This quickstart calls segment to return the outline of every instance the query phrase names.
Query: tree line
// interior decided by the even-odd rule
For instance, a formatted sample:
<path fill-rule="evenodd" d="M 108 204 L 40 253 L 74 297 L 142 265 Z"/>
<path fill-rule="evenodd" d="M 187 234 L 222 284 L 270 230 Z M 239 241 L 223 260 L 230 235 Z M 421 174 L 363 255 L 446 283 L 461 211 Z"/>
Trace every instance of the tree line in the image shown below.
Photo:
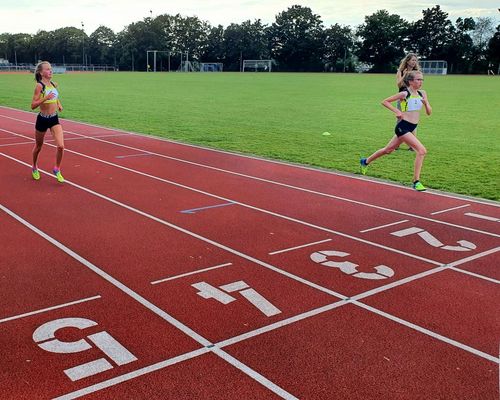
<path fill-rule="evenodd" d="M 116 66 L 121 70 L 143 70 L 147 68 L 147 50 L 170 52 L 173 56 L 182 54 L 193 61 L 214 62 L 224 63 L 224 70 L 239 71 L 243 59 L 272 59 L 278 71 L 338 71 L 352 72 L 362 67 L 372 72 L 393 72 L 406 52 L 415 52 L 423 59 L 448 61 L 448 73 L 486 73 L 489 69 L 497 72 L 500 67 L 500 24 L 495 29 L 491 18 L 459 18 L 453 23 L 439 5 L 422 11 L 422 16 L 418 21 L 410 22 L 385 10 L 380 10 L 364 18 L 364 23 L 354 28 L 337 24 L 325 27 L 321 17 L 307 7 L 295 5 L 276 15 L 274 22 L 268 25 L 262 23 L 260 19 L 250 20 L 237 24 L 213 26 L 197 17 L 165 14 L 147 18 L 127 25 L 122 32 L 114 33 L 109 27 L 101 26 L 88 36 L 83 29 L 67 27 L 49 31 L 39 31 L 36 35 L 0 33 L 0 57 L 7 59 L 12 63 L 35 63 L 40 60 L 48 60 L 56 64 L 103 64 Z"/>

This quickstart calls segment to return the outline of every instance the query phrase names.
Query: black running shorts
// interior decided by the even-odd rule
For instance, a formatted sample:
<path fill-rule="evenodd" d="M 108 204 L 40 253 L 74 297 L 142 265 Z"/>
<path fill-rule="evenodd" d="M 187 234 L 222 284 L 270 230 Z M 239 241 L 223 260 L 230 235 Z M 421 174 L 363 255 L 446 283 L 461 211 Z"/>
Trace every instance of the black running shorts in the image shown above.
<path fill-rule="evenodd" d="M 407 133 L 412 132 L 417 128 L 417 124 L 413 124 L 403 119 L 396 124 L 395 131 L 395 133 L 399 138 Z"/>
<path fill-rule="evenodd" d="M 46 132 L 48 128 L 49 129 L 56 125 L 60 124 L 58 119 L 58 115 L 57 113 L 49 115 L 44 115 L 39 113 L 37 117 L 36 122 L 35 129 L 40 132 Z"/>

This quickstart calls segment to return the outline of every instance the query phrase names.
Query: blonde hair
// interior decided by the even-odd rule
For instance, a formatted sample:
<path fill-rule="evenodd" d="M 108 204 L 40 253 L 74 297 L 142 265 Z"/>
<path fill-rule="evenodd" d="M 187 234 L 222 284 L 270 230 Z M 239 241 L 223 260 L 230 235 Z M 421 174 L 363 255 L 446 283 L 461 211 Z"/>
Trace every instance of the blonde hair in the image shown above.
<path fill-rule="evenodd" d="M 409 62 L 411 58 L 415 57 L 417 61 L 417 62 L 414 68 L 413 67 L 413 71 L 419 71 L 422 69 L 421 68 L 418 61 L 418 56 L 414 53 L 408 53 L 401 61 L 399 66 L 398 69 L 401 73 L 406 69 L 408 68 L 408 62 Z"/>
<path fill-rule="evenodd" d="M 421 75 L 423 76 L 422 72 L 419 70 L 413 70 L 405 74 L 404 80 L 405 86 L 409 87 L 408 86 L 410 81 L 413 81 L 417 75 Z"/>
<path fill-rule="evenodd" d="M 41 82 L 42 78 L 41 76 L 41 72 L 43 67 L 43 65 L 52 65 L 47 61 L 42 61 L 38 63 L 35 68 L 35 79 L 37 82 Z"/>

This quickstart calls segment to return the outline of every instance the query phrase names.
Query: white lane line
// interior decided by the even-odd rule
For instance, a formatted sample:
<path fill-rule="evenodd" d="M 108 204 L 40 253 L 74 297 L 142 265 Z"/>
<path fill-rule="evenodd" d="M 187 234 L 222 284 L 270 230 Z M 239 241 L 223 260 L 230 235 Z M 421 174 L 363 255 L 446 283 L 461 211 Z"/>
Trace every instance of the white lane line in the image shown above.
<path fill-rule="evenodd" d="M 500 235 L 490 232 L 484 231 L 477 229 L 431 218 L 426 217 L 372 204 L 347 198 L 300 187 L 254 176 L 211 166 L 174 157 L 154 152 L 150 153 L 159 157 L 191 165 L 224 173 L 254 180 L 274 185 L 308 193 L 338 200 L 366 207 L 393 213 L 432 222 L 443 225 L 455 227 L 462 229 L 484 234 L 496 237 L 500 237 Z M 93 137 L 88 137 L 89 139 L 116 146 L 125 148 L 136 151 L 146 151 L 146 150 L 109 141 Z M 76 135 L 80 135 L 79 133 L 67 131 Z M 231 201 L 238 203 L 232 200 Z"/>
<path fill-rule="evenodd" d="M 300 283 L 305 281 L 303 279 L 245 254 L 202 236 L 176 225 L 135 208 L 128 205 L 70 181 L 66 180 L 67 183 L 87 192 L 134 212 L 185 233 L 191 236 L 196 237 L 211 244 L 270 269 L 286 274 L 293 279 L 299 279 Z M 331 233 L 379 248 L 386 250 L 435 265 L 442 265 L 443 263 L 412 254 L 353 236 L 332 230 L 279 214 L 268 211 L 242 203 L 234 202 L 235 203 L 260 212 L 294 222 L 320 230 Z M 30 167 L 30 165 L 24 162 L 1 152 L 0 155 L 23 165 Z M 191 190 L 204 194 L 206 193 L 199 190 L 186 187 Z M 163 179 L 151 176 L 154 180 L 164 181 Z M 49 172 L 39 169 L 43 173 L 52 176 Z M 210 195 L 228 201 L 231 201 L 228 199 L 213 195 Z M 123 169 L 130 170 L 126 167 L 116 166 Z M 148 174 L 136 172 L 138 174 L 148 176 Z M 94 157 L 87 156 L 83 156 L 92 159 Z M 343 294 L 337 297 L 344 298 Z M 176 184 L 181 187 L 185 185 Z M 323 292 L 326 289 L 321 287 Z M 109 162 L 100 161 L 107 164 Z"/>
<path fill-rule="evenodd" d="M 467 204 L 459 206 L 451 208 L 450 208 L 443 210 L 434 212 L 429 215 L 435 215 L 445 213 L 451 211 L 457 210 L 458 209 L 465 208 L 470 206 L 470 204 Z"/>
<path fill-rule="evenodd" d="M 339 200 L 376 209 L 424 220 L 436 223 L 442 225 L 450 226 L 491 236 L 500 238 L 499 234 L 494 233 L 430 218 L 370 204 L 363 202 L 349 199 L 295 186 L 252 176 L 222 169 L 169 156 L 164 155 L 160 153 L 150 152 L 150 153 L 159 157 L 173 160 L 229 174 L 243 177 L 279 186 Z M 212 197 L 225 200 L 229 202 L 262 211 L 264 210 L 230 199 L 187 186 L 136 170 L 127 168 L 119 165 L 78 152 L 66 149 L 65 151 L 69 152 L 106 164 L 154 179 L 193 191 L 205 194 Z M 107 141 L 92 137 L 88 137 L 74 132 L 66 131 L 81 136 L 97 141 L 141 152 L 146 150 Z M 1 129 L 6 132 L 23 137 L 27 136 Z M 271 213 L 269 210 L 264 212 Z"/>
<path fill-rule="evenodd" d="M 500 281 L 496 279 L 492 278 L 482 275 L 466 270 L 454 267 L 450 267 L 449 269 L 465 274 L 470 275 L 474 277 L 488 281 L 496 284 L 500 284 Z"/>
<path fill-rule="evenodd" d="M 295 169 L 301 169 L 317 173 L 338 176 L 345 178 L 361 181 L 367 181 L 373 184 L 392 187 L 403 190 L 414 190 L 394 183 L 375 180 L 351 174 L 347 172 L 343 173 L 322 169 L 289 163 L 282 161 L 272 160 L 261 157 L 243 154 L 217 149 L 205 147 L 199 145 L 186 143 L 152 135 L 112 128 L 84 122 L 79 122 L 66 119 L 68 122 L 114 132 L 121 132 L 127 135 L 137 136 L 138 138 L 169 143 L 184 147 L 190 147 L 209 152 L 213 152 L 223 154 L 234 157 L 245 158 Z M 483 200 L 470 197 L 436 191 L 430 191 L 427 195 L 470 201 L 479 204 L 487 205 L 495 207 L 500 207 L 500 205 L 493 201 Z M 21 119 L 0 114 L 1 117 L 32 125 L 34 125 L 33 121 L 28 121 Z M 36 114 L 5 106 L 0 106 L 0 109 L 4 109 L 19 112 L 21 111 L 33 118 Z M 120 146 L 125 146 L 112 142 L 108 143 Z M 250 179 L 260 179 L 256 177 L 248 176 Z M 211 168 L 207 165 L 199 164 L 205 167 Z M 179 160 L 185 162 L 190 162 L 186 160 Z M 306 190 L 305 188 L 296 188 Z M 437 219 L 436 222 L 442 222 Z M 420 218 L 424 217 L 415 216 Z"/>
<path fill-rule="evenodd" d="M 177 279 L 192 275 L 193 275 L 220 268 L 233 265 L 232 263 L 224 263 L 226 264 L 222 264 L 202 269 L 170 277 L 153 281 L 152 280 L 151 285 L 155 285 L 161 283 Z"/>
<path fill-rule="evenodd" d="M 496 247 L 485 251 L 480 253 L 475 254 L 470 256 L 453 262 L 448 264 L 447 263 L 448 267 L 455 267 L 457 266 L 476 259 L 481 258 L 488 255 L 493 254 L 499 251 L 500 251 L 500 247 Z"/>
<path fill-rule="evenodd" d="M 367 229 L 360 231 L 360 233 L 364 233 L 376 230 L 381 229 L 392 226 L 407 222 L 409 222 L 409 220 L 402 220 L 396 222 L 380 226 L 372 228 Z"/>
<path fill-rule="evenodd" d="M 212 351 L 220 357 L 247 375 L 251 377 L 265 387 L 270 390 L 277 395 L 284 399 L 289 400 L 299 400 L 299 399 L 275 384 L 271 381 L 256 371 L 252 369 L 235 358 L 223 350 L 217 347 L 213 347 Z"/>
<path fill-rule="evenodd" d="M 85 188 L 68 181 L 68 183 L 85 191 L 116 204 L 121 205 L 125 208 L 138 213 L 166 225 L 191 235 L 233 253 L 256 263 L 270 269 L 317 289 L 321 291 L 344 300 L 348 300 L 348 298 L 333 291 L 310 282 L 287 272 L 279 270 L 279 269 L 261 261 L 220 244 L 211 240 L 190 232 L 182 228 L 161 220 L 155 217 L 149 215 L 139 210 L 136 210 L 131 207 Z M 2 154 L 4 156 L 12 159 L 29 167 L 29 165 L 18 160 L 16 160 L 9 156 Z M 445 338 L 447 343 L 454 344 L 454 342 L 449 339 Z M 478 258 L 478 255 L 469 257 L 467 259 Z M 436 334 L 435 337 L 440 340 L 441 336 Z M 42 171 L 48 175 L 51 175 L 48 172 Z M 393 317 L 392 319 L 397 317 Z"/>
<path fill-rule="evenodd" d="M 0 209 L 6 213 L 26 227 L 34 232 L 70 256 L 108 282 L 154 313 L 159 316 L 196 341 L 204 346 L 208 346 L 212 343 L 152 303 L 98 267 L 58 241 L 33 225 L 0 203 Z"/>
<path fill-rule="evenodd" d="M 487 216 L 479 214 L 473 213 L 465 213 L 466 216 L 468 216 L 472 217 L 486 220 L 496 222 L 500 222 L 500 219 L 498 218 Z"/>
<path fill-rule="evenodd" d="M 448 269 L 448 266 L 444 265 L 407 277 L 393 282 L 367 291 L 354 296 L 350 299 L 355 300 L 359 300 L 385 291 L 402 285 L 410 282 L 415 281 L 442 271 Z"/>
<path fill-rule="evenodd" d="M 122 166 L 105 161 L 86 155 L 66 149 L 65 152 L 69 152 L 109 165 L 143 176 L 162 182 L 168 183 L 194 192 L 199 193 L 216 198 L 242 206 L 246 208 L 293 222 L 319 230 L 326 232 L 331 233 L 379 248 L 395 253 L 410 257 L 430 264 L 439 265 L 444 263 L 432 260 L 374 242 L 327 228 L 294 218 L 256 207 L 227 198 L 219 196 L 197 189 L 138 171 Z M 75 183 L 70 183 L 73 185 L 98 196 L 126 207 L 129 207 L 124 204 L 115 200 L 94 192 Z M 4 153 L 0 153 L 0 155 L 26 166 L 31 166 L 28 164 Z M 142 213 L 141 211 L 131 207 L 130 209 L 136 212 Z M 40 170 L 49 175 L 53 174 Z M 148 214 L 144 213 L 149 217 L 153 217 Z M 55 147 L 54 145 L 48 145 Z"/>
<path fill-rule="evenodd" d="M 11 147 L 19 145 L 31 144 L 32 146 L 33 142 L 34 141 L 30 141 L 28 142 L 20 142 L 4 144 L 0 144 L 0 147 Z"/>
<path fill-rule="evenodd" d="M 139 153 L 135 154 L 123 155 L 115 156 L 115 158 L 120 159 L 135 157 L 149 156 L 153 154 L 150 153 Z"/>
<path fill-rule="evenodd" d="M 211 351 L 207 348 L 201 348 L 194 351 L 189 352 L 145 367 L 104 381 L 55 398 L 52 400 L 66 400 L 75 399 L 119 384 L 156 371 L 199 356 Z"/>
<path fill-rule="evenodd" d="M 221 348 L 232 345 L 257 336 L 283 327 L 329 311 L 342 306 L 349 304 L 349 300 L 341 300 L 330 304 L 287 318 L 265 326 L 256 329 L 222 341 L 215 344 L 215 346 Z"/>
<path fill-rule="evenodd" d="M 66 303 L 49 307 L 42 309 L 13 316 L 1 319 L 0 318 L 0 323 L 2 323 L 35 315 L 54 310 L 59 309 L 86 302 L 96 300 L 101 298 L 100 294 L 95 296 L 86 298 Z"/>
<path fill-rule="evenodd" d="M 360 307 L 407 327 L 441 341 L 449 344 L 456 347 L 492 362 L 496 363 L 500 362 L 499 358 L 471 347 L 467 345 L 439 334 L 400 318 L 355 300 L 351 303 Z"/>
<path fill-rule="evenodd" d="M 331 241 L 333 239 L 326 239 L 324 240 L 323 240 L 306 244 L 298 246 L 285 249 L 272 252 L 268 253 L 269 255 L 273 255 L 282 253 L 311 246 Z"/>

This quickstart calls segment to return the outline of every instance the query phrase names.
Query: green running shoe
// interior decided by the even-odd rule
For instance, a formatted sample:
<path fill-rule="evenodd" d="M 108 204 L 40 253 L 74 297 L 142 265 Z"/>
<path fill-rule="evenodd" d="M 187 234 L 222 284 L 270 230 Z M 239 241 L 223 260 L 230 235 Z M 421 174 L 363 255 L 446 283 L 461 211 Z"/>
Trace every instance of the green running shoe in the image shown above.
<path fill-rule="evenodd" d="M 34 180 L 39 180 L 40 178 L 40 174 L 38 170 L 39 169 L 32 169 L 32 176 Z"/>
<path fill-rule="evenodd" d="M 64 179 L 59 169 L 53 169 L 53 173 L 57 179 L 57 180 L 59 183 L 63 183 L 64 181 Z"/>
<path fill-rule="evenodd" d="M 361 158 L 360 161 L 360 172 L 364 175 L 366 175 L 368 169 L 368 165 L 366 161 L 368 159 L 364 158 Z"/>
<path fill-rule="evenodd" d="M 425 191 L 426 189 L 426 187 L 419 181 L 415 181 L 413 184 L 413 188 L 418 191 Z"/>

